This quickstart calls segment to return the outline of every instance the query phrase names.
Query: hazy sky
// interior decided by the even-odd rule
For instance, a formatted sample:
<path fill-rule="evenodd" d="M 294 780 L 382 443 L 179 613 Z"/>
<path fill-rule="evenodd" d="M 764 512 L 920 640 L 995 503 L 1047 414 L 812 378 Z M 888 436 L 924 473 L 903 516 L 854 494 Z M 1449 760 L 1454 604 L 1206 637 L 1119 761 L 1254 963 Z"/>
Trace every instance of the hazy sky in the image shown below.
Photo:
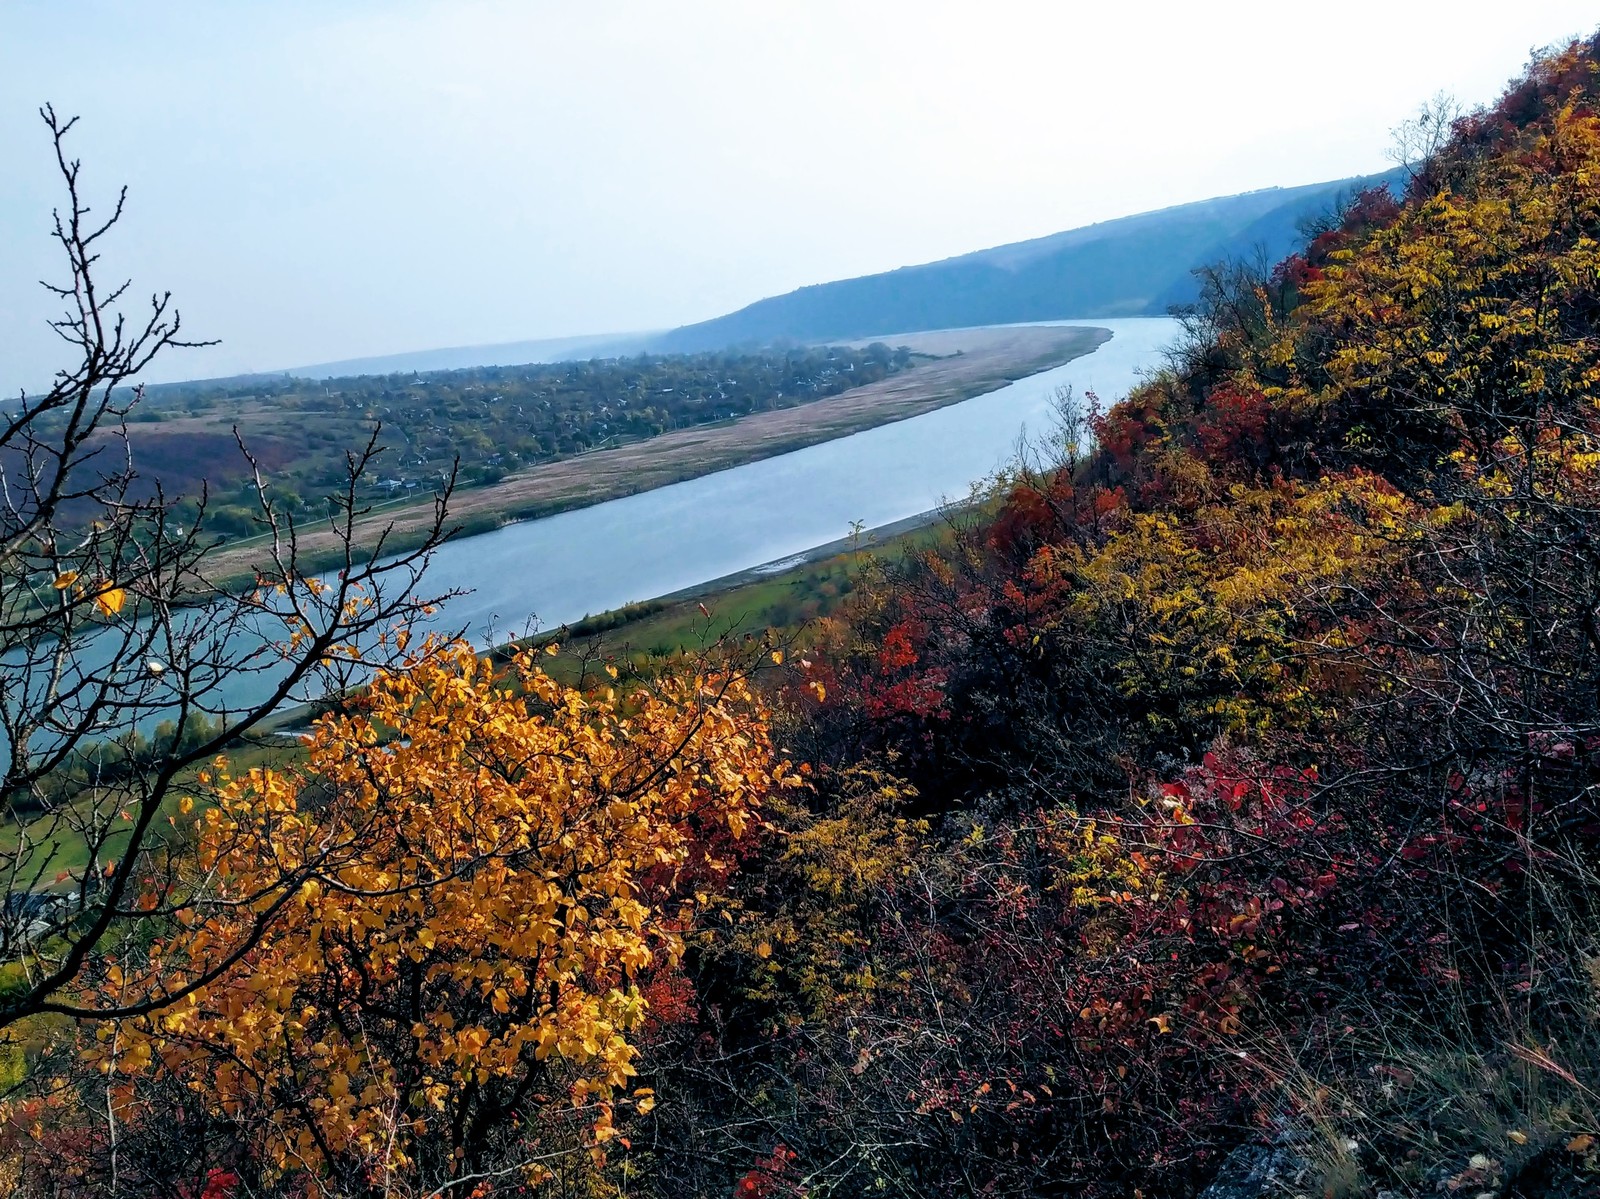
<path fill-rule="evenodd" d="M 53 271 L 47 214 L 60 195 L 36 109 L 45 100 L 84 119 L 73 141 L 96 197 L 130 185 L 128 216 L 106 264 L 144 290 L 173 290 L 191 330 L 224 344 L 168 360 L 158 377 L 191 377 L 433 347 L 679 325 L 811 282 L 888 269 L 1196 198 L 1385 169 L 1390 129 L 1441 88 L 1470 103 L 1490 100 L 1536 46 L 1592 29 L 1600 12 L 1580 0 L 1519 0 L 1518 4 L 1400 0 L 1140 3 L 1136 0 L 775 2 L 342 0 L 0 0 L 0 385 L 42 383 L 57 363 L 37 278 Z"/>

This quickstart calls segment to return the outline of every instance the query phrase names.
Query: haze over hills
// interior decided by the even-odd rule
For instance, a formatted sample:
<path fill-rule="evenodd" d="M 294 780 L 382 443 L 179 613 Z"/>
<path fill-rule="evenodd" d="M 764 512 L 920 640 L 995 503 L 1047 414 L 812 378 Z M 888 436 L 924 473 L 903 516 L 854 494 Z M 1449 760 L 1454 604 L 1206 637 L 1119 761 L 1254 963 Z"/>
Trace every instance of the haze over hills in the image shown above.
<path fill-rule="evenodd" d="M 762 300 L 730 314 L 679 328 L 654 340 L 651 349 L 679 352 L 778 340 L 815 341 L 856 338 L 897 332 L 1068 318 L 1158 315 L 1197 296 L 1196 269 L 1213 262 L 1263 253 L 1275 262 L 1296 246 L 1301 223 L 1328 214 L 1357 190 L 1396 181 L 1398 171 L 1291 188 L 1273 188 L 1176 206 L 889 272 L 811 286 Z"/>
<path fill-rule="evenodd" d="M 1196 269 L 1220 260 L 1261 255 L 1275 262 L 1299 244 L 1299 230 L 1305 221 L 1327 215 L 1360 189 L 1397 181 L 1397 171 L 1290 188 L 1272 188 L 1180 205 L 882 273 L 808 286 L 706 321 L 668 331 L 601 334 L 435 349 L 350 359 L 292 368 L 280 373 L 317 378 L 514 365 L 639 354 L 696 352 L 781 342 L 811 342 L 1052 319 L 1161 315 L 1197 296 Z"/>
<path fill-rule="evenodd" d="M 292 368 L 283 373 L 306 378 L 332 378 L 416 371 L 425 372 L 489 366 L 512 366 L 582 359 L 612 357 L 641 352 L 657 334 L 646 332 L 587 335 L 435 349 L 348 359 Z"/>

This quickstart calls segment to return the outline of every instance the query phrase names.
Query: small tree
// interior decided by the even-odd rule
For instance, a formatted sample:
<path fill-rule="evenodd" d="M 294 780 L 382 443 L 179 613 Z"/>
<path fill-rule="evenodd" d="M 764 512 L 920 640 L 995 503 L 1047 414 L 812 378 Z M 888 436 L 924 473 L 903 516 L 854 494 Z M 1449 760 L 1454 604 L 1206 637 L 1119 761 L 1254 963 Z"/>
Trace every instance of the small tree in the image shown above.
<path fill-rule="evenodd" d="M 104 220 L 94 216 L 82 192 L 80 164 L 65 149 L 73 124 L 47 106 L 41 113 L 51 135 L 68 203 L 56 213 L 53 235 L 67 261 L 64 282 L 46 285 L 66 309 L 51 325 L 72 355 L 47 391 L 28 395 L 0 421 L 0 814 L 11 825 L 0 839 L 0 960 L 12 971 L 0 1000 L 0 1029 L 37 1012 L 89 1017 L 130 1014 L 79 1001 L 68 991 L 114 931 L 177 919 L 190 901 L 172 889 L 178 862 L 166 822 L 176 786 L 196 767 L 259 726 L 286 702 L 337 692 L 385 661 L 394 644 L 383 633 L 425 609 L 414 589 L 431 552 L 445 536 L 447 483 L 420 544 L 385 560 L 383 539 L 368 557 L 356 547 L 357 484 L 379 452 L 378 432 L 347 458 L 346 480 L 327 521 L 342 548 L 337 572 L 323 581 L 305 577 L 293 515 L 275 503 L 249 451 L 261 540 L 254 583 L 238 588 L 210 577 L 207 553 L 215 544 L 203 491 L 175 518 L 179 501 L 134 469 L 128 421 L 145 397 L 137 379 L 164 350 L 201 344 L 185 339 L 169 294 L 153 296 L 143 316 L 122 310 L 129 283 L 105 289 L 95 275 L 103 241 L 123 215 L 124 190 Z M 218 961 L 218 969 L 245 952 L 278 912 L 280 897 L 268 901 Z M 173 992 L 140 1000 L 139 1011 L 181 996 Z"/>
<path fill-rule="evenodd" d="M 156 1148 L 154 1175 L 167 1181 L 228 1161 L 258 1179 L 251 1193 L 423 1196 L 524 1192 L 524 1184 L 587 1168 L 615 1135 L 619 1109 L 648 1112 L 653 1099 L 633 1083 L 638 1033 L 648 1007 L 645 986 L 677 962 L 694 910 L 695 879 L 721 868 L 764 795 L 793 778 L 768 738 L 766 715 L 741 669 L 662 675 L 619 698 L 608 690 L 587 696 L 554 683 L 525 651 L 504 672 L 456 642 L 376 677 L 355 712 L 318 721 L 304 768 L 252 771 L 224 783 L 196 826 L 195 890 L 207 893 L 205 921 L 187 921 L 150 945 L 133 943 L 101 979 L 107 1006 L 136 1010 L 146 997 L 212 978 L 183 1005 L 107 1027 L 92 1054 L 111 1076 L 125 1159 Z M 234 947 L 256 939 L 257 908 L 296 877 L 289 920 L 277 921 L 242 961 Z M 175 1094 L 199 1098 L 185 1146 L 164 1143 Z M 112 1169 L 114 1141 L 96 1129 L 102 1148 L 89 1185 Z M 219 1137 L 199 1159 L 205 1128 Z"/>

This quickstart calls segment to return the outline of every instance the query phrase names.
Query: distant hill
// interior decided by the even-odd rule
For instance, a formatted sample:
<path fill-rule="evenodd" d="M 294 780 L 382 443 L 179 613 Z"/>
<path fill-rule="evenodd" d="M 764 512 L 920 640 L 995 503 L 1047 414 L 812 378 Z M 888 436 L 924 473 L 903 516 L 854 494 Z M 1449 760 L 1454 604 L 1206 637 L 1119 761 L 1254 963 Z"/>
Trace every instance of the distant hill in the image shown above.
<path fill-rule="evenodd" d="M 289 369 L 282 373 L 312 379 L 463 369 L 488 366 L 514 366 L 636 354 L 647 349 L 654 334 L 613 333 L 434 349 L 336 361 Z"/>
<path fill-rule="evenodd" d="M 676 329 L 651 341 L 650 349 L 667 352 L 694 351 L 778 340 L 822 341 L 910 331 L 1077 317 L 1159 315 L 1197 295 L 1193 270 L 1212 262 L 1263 252 L 1274 263 L 1296 246 L 1302 221 L 1327 214 L 1357 190 L 1397 180 L 1396 172 L 1291 188 L 1273 188 L 1172 207 L 894 271 L 811 286 L 757 302 L 728 315 Z"/>
<path fill-rule="evenodd" d="M 313 379 L 519 365 L 656 353 L 687 353 L 784 341 L 815 342 L 917 331 L 1064 318 L 1159 315 L 1197 295 L 1192 271 L 1211 262 L 1263 252 L 1275 262 L 1296 246 L 1302 221 L 1329 213 L 1358 189 L 1397 180 L 1399 171 L 1290 188 L 1272 188 L 1167 208 L 889 272 L 815 285 L 759 301 L 730 314 L 663 333 L 615 333 L 434 349 L 326 362 L 273 373 Z M 236 379 L 165 385 L 182 392 L 207 383 L 240 383 L 256 375 Z"/>

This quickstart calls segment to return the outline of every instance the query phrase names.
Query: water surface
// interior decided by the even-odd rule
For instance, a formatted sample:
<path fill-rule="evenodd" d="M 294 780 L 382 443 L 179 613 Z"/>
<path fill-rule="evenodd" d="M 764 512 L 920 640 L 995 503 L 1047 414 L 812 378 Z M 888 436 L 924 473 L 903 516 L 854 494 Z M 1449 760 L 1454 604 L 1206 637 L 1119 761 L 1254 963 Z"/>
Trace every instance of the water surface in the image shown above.
<path fill-rule="evenodd" d="M 1044 438 L 1052 426 L 1052 399 L 1063 385 L 1097 393 L 1104 405 L 1121 398 L 1142 372 L 1154 367 L 1178 331 L 1170 318 L 1059 322 L 1109 328 L 1115 336 L 1088 355 L 969 400 L 877 428 L 635 495 L 449 542 L 438 549 L 421 588 L 430 595 L 461 589 L 433 620 L 442 629 L 465 632 L 481 646 L 779 561 L 848 535 L 854 522 L 873 529 L 969 496 L 972 485 L 1012 462 L 1025 432 Z M 205 708 L 237 710 L 266 700 L 279 673 L 269 644 L 280 632 L 264 629 L 235 639 L 206 679 Z M 142 661 L 128 662 L 128 688 L 142 697 L 128 711 L 128 722 L 147 729 L 170 714 L 175 699 L 170 682 L 152 682 Z M 205 636 L 210 613 L 197 608 L 182 610 L 152 646 L 152 656 L 170 662 L 192 636 Z M 80 646 L 74 669 L 100 670 L 114 651 L 116 637 Z"/>
<path fill-rule="evenodd" d="M 471 589 L 445 606 L 444 622 L 481 642 L 563 623 L 772 562 L 848 535 L 853 521 L 872 529 L 968 496 L 973 483 L 992 475 L 1014 458 L 1023 432 L 1042 437 L 1050 428 L 1052 398 L 1062 384 L 1096 392 L 1104 405 L 1121 398 L 1177 335 L 1177 323 L 1168 318 L 1130 318 L 1055 323 L 1107 328 L 1115 335 L 1094 352 L 978 397 L 884 426 L 642 493 L 448 543 L 436 553 L 426 581 L 428 590 Z"/>

